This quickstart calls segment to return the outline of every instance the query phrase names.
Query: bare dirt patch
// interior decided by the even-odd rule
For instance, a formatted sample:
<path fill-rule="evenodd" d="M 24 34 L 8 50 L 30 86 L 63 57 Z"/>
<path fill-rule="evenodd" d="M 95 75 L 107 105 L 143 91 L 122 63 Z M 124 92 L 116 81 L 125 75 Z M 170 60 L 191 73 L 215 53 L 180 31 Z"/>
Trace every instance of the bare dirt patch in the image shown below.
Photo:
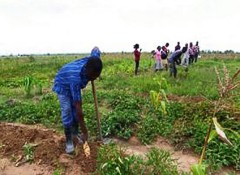
<path fill-rule="evenodd" d="M 64 137 L 60 134 L 53 130 L 48 129 L 38 126 L 31 126 L 2 123 L 0 123 L 1 132 L 0 133 L 0 175 L 16 175 L 16 171 L 18 175 L 24 174 L 25 175 L 29 174 L 34 175 L 44 175 L 53 174 L 53 172 L 57 170 L 69 175 L 82 174 L 89 174 L 95 171 L 96 167 L 97 150 L 101 143 L 95 142 L 90 142 L 89 144 L 91 151 L 90 157 L 86 158 L 81 144 L 76 144 L 76 150 L 74 155 L 69 155 L 65 154 L 65 146 Z M 15 165 L 17 160 L 22 157 L 25 157 L 23 146 L 27 143 L 34 144 L 34 156 L 33 160 L 29 165 L 29 162 L 25 163 L 20 162 L 20 166 L 16 167 Z"/>
<path fill-rule="evenodd" d="M 167 96 L 168 100 L 173 101 L 188 103 L 196 103 L 206 101 L 206 98 L 199 96 L 190 96 L 192 97 L 188 96 L 180 96 L 172 94 L 168 95 Z"/>

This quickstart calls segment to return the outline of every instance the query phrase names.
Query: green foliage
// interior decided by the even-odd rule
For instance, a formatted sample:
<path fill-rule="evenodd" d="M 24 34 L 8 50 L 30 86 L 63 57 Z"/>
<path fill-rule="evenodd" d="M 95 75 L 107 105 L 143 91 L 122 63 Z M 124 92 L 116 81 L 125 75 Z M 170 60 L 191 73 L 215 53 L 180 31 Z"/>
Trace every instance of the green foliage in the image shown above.
<path fill-rule="evenodd" d="M 137 136 L 140 140 L 142 143 L 147 144 L 151 143 L 159 134 L 160 123 L 155 117 L 147 116 L 146 117 L 142 119 L 140 124 L 139 124 L 137 132 Z"/>
<path fill-rule="evenodd" d="M 123 175 L 127 174 L 131 175 L 135 175 L 139 174 L 139 175 L 143 174 L 144 170 L 142 166 L 143 162 L 143 160 L 139 157 L 126 155 L 122 149 L 113 144 L 109 144 L 111 145 L 104 145 L 99 149 L 98 154 L 97 163 L 98 161 L 96 174 L 103 175 Z"/>
<path fill-rule="evenodd" d="M 26 95 L 26 96 L 30 96 L 31 91 L 33 87 L 33 78 L 29 76 L 28 76 L 24 78 L 24 88 Z"/>
<path fill-rule="evenodd" d="M 131 175 L 156 175 L 160 174 L 165 175 L 178 175 L 183 173 L 177 171 L 177 166 L 176 161 L 172 159 L 170 154 L 169 152 L 153 148 L 146 154 L 146 159 L 141 158 L 140 156 L 136 156 L 126 155 L 123 149 L 122 149 L 118 147 L 114 144 L 109 144 L 111 145 L 104 145 L 100 148 L 98 152 L 97 165 L 97 170 L 94 174 L 105 175 L 120 175 L 118 174 L 126 175 L 124 174 Z"/>
<path fill-rule="evenodd" d="M 121 94 L 113 99 L 110 103 L 111 107 L 114 108 L 114 111 L 111 111 L 105 114 L 102 118 L 102 125 L 103 135 L 106 136 L 113 136 L 115 135 L 121 138 L 127 139 L 130 138 L 133 133 L 133 131 L 134 127 L 139 120 L 140 118 L 139 111 L 140 113 L 140 104 L 141 104 L 138 98 L 125 94 Z"/>
<path fill-rule="evenodd" d="M 204 164 L 195 164 L 191 166 L 191 171 L 193 174 L 194 175 L 206 175 L 207 173 L 207 166 Z"/>
<path fill-rule="evenodd" d="M 35 145 L 29 143 L 25 143 L 23 146 L 24 156 L 26 161 L 30 162 L 33 161 L 34 157 L 34 147 Z"/>
<path fill-rule="evenodd" d="M 54 169 L 53 175 L 61 175 L 62 173 L 62 171 L 58 169 L 56 169 L 55 171 Z"/>
<path fill-rule="evenodd" d="M 0 120 L 3 121 L 14 122 L 18 122 L 28 124 L 33 124 L 40 123 L 44 124 L 48 126 L 59 126 L 61 123 L 60 111 L 59 107 L 59 103 L 56 98 L 46 101 L 44 97 L 37 105 L 30 103 L 17 101 L 13 103 L 4 103 L 0 104 Z"/>
<path fill-rule="evenodd" d="M 211 141 L 208 146 L 208 148 L 206 152 L 206 161 L 213 169 L 217 169 L 224 166 L 229 166 L 233 165 L 234 166 L 236 170 L 240 170 L 240 140 L 233 134 L 231 132 L 227 132 L 231 141 L 233 145 L 234 146 L 230 146 L 220 141 L 216 138 Z"/>
<path fill-rule="evenodd" d="M 42 95 L 43 94 L 42 87 L 43 89 L 43 85 L 41 81 L 37 79 L 32 77 L 33 76 L 26 76 L 24 79 L 24 88 L 26 96 L 29 97 L 31 96 L 31 92 L 35 87 L 36 91 L 35 93 L 39 95 Z"/>
<path fill-rule="evenodd" d="M 183 69 L 179 68 L 179 77 L 176 79 L 169 78 L 169 72 L 163 71 L 156 73 L 150 67 L 154 61 L 150 59 L 150 54 L 146 53 L 142 54 L 140 65 L 140 74 L 134 77 L 134 62 L 131 54 L 124 53 L 122 54 L 107 54 L 102 57 L 104 68 L 101 75 L 101 79 L 96 80 L 96 86 L 103 133 L 106 136 L 115 136 L 127 139 L 135 133 L 143 143 L 150 144 L 159 135 L 167 137 L 178 148 L 191 148 L 200 153 L 206 133 L 206 129 L 214 110 L 214 104 L 206 102 L 197 102 L 193 99 L 204 96 L 211 100 L 216 100 L 219 96 L 216 85 L 216 76 L 214 72 L 213 66 L 221 67 L 224 62 L 229 69 L 229 74 L 239 69 L 239 55 L 235 55 L 232 59 L 228 55 L 220 56 L 221 59 L 213 57 L 210 54 L 207 59 L 202 59 L 196 64 L 190 66 L 187 76 L 184 76 Z M 34 55 L 34 61 L 30 61 L 28 57 L 0 59 L 0 121 L 19 122 L 30 124 L 40 123 L 50 127 L 61 127 L 61 117 L 59 103 L 54 93 L 50 93 L 54 77 L 58 70 L 64 64 L 76 59 L 76 55 L 68 55 L 38 56 Z M 226 131 L 234 147 L 228 147 L 220 141 L 213 137 L 206 153 L 207 162 L 216 167 L 228 165 L 239 169 L 239 143 L 234 135 Z M 236 131 L 240 130 L 240 125 L 238 119 L 239 108 L 240 102 L 239 89 L 235 89 L 232 101 L 228 103 L 228 108 L 223 108 L 216 113 L 216 117 L 223 127 Z M 83 109 L 87 126 L 90 132 L 90 136 L 96 136 L 96 120 L 92 92 L 88 85 L 86 89 L 82 91 L 83 99 Z M 149 91 L 159 93 L 160 89 L 164 89 L 164 93 L 168 94 L 171 101 L 166 105 L 166 113 L 153 107 L 150 100 Z M 24 90 L 24 77 L 32 77 L 34 80 L 30 86 Z M 161 83 L 161 87 L 157 82 L 160 82 L 162 77 L 165 77 L 166 82 Z M 29 93 L 32 98 L 25 98 L 24 93 Z M 121 160 L 128 162 L 123 157 Z"/>
<path fill-rule="evenodd" d="M 150 169 L 151 174 L 155 175 L 159 174 L 164 175 L 177 175 L 179 174 L 177 169 L 177 165 L 175 161 L 171 157 L 170 153 L 166 151 L 154 148 L 153 148 L 147 153 L 146 158 L 147 156 L 147 160 L 146 165 L 151 168 Z"/>
<path fill-rule="evenodd" d="M 103 134 L 105 136 L 112 136 L 116 135 L 120 137 L 120 138 L 129 139 L 133 132 L 133 128 L 137 121 L 138 123 L 139 119 L 139 116 L 137 112 L 131 110 L 127 110 L 121 111 L 122 110 L 118 110 L 116 111 L 112 111 L 107 114 L 107 116 L 104 116 L 102 120 L 102 124 Z"/>

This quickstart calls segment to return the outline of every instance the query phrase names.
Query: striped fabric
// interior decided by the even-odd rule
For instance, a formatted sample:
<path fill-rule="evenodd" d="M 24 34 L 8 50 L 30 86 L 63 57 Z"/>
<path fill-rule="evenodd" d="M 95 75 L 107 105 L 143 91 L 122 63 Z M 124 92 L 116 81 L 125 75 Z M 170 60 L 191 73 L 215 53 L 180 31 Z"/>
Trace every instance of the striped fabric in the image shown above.
<path fill-rule="evenodd" d="M 81 99 L 81 89 L 85 88 L 88 82 L 88 79 L 85 72 L 85 66 L 87 62 L 90 57 L 84 57 L 86 58 L 79 59 L 69 63 L 63 66 L 58 72 L 55 78 L 54 83 L 52 90 L 58 94 L 65 95 L 71 97 L 72 97 L 73 101 L 80 101 Z"/>
<path fill-rule="evenodd" d="M 95 56 L 100 58 L 101 52 L 98 47 L 94 47 L 91 51 L 91 56 Z"/>

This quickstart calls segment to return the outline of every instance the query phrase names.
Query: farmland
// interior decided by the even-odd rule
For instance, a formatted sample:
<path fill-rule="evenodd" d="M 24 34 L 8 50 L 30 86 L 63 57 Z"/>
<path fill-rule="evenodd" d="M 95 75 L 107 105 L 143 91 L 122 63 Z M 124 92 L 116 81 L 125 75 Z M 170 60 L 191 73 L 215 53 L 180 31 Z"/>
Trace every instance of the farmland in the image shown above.
<path fill-rule="evenodd" d="M 133 55 L 129 53 L 107 53 L 102 55 L 103 69 L 101 76 L 95 82 L 101 119 L 102 134 L 105 137 L 127 142 L 133 138 L 137 140 L 138 145 L 145 147 L 155 143 L 159 138 L 163 138 L 177 151 L 181 151 L 187 154 L 194 154 L 199 159 L 203 149 L 204 140 L 207 135 L 210 125 L 213 131 L 212 117 L 216 118 L 232 145 L 224 143 L 212 131 L 206 150 L 202 164 L 206 165 L 208 173 L 216 173 L 226 168 L 230 169 L 229 174 L 238 174 L 240 169 L 240 141 L 239 137 L 240 123 L 240 85 L 226 94 L 221 89 L 232 80 L 240 82 L 240 74 L 235 74 L 240 68 L 240 55 L 236 54 L 203 55 L 198 62 L 190 66 L 187 72 L 179 65 L 177 78 L 169 77 L 169 72 L 163 70 L 155 73 L 153 69 L 154 61 L 149 53 L 144 53 L 141 58 L 139 75 L 134 76 L 134 66 Z M 0 59 L 0 125 L 4 132 L 0 132 L 0 160 L 9 159 L 11 164 L 15 164 L 21 155 L 28 161 L 21 166 L 31 163 L 43 166 L 42 175 L 46 169 L 53 174 L 92 174 L 161 174 L 190 174 L 190 169 L 186 171 L 181 170 L 172 158 L 170 153 L 163 149 L 153 148 L 143 157 L 133 154 L 129 155 L 115 144 L 104 145 L 95 141 L 98 135 L 96 117 L 91 86 L 89 85 L 82 91 L 83 99 L 83 107 L 86 123 L 89 130 L 91 154 L 90 158 L 85 158 L 81 146 L 77 149 L 75 154 L 69 158 L 64 154 L 64 140 L 61 121 L 59 103 L 56 95 L 52 91 L 53 80 L 58 70 L 62 65 L 85 55 L 35 55 L 19 57 L 5 57 Z M 0 171 L 6 169 L 7 166 L 2 165 L 0 161 Z"/>

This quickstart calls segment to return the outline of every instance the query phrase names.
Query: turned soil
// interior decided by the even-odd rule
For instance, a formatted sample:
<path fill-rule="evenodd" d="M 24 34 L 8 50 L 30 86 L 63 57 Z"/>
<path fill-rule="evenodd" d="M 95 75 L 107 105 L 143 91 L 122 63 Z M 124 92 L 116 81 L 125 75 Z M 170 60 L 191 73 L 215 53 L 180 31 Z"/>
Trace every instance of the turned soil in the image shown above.
<path fill-rule="evenodd" d="M 95 142 L 90 142 L 89 144 L 91 151 L 90 157 L 86 158 L 85 154 L 84 154 L 82 145 L 75 143 L 76 147 L 75 155 L 69 155 L 65 154 L 65 148 L 64 137 L 55 131 L 53 130 L 45 129 L 39 126 L 29 126 L 12 124 L 0 123 L 1 132 L 0 133 L 0 175 L 52 175 L 54 171 L 62 171 L 65 175 L 85 174 L 89 174 L 95 171 L 96 167 L 97 150 L 101 143 Z M 34 151 L 34 157 L 32 162 L 25 162 L 26 160 L 23 147 L 26 143 L 32 144 Z M 18 162 L 19 166 L 15 167 Z"/>
<path fill-rule="evenodd" d="M 52 175 L 56 172 L 65 175 L 74 175 L 78 174 L 85 175 L 90 174 L 96 170 L 97 162 L 97 152 L 102 143 L 98 142 L 89 142 L 91 153 L 90 157 L 86 157 L 83 150 L 83 145 L 79 144 L 75 141 L 76 148 L 75 149 L 75 154 L 71 155 L 65 154 L 65 143 L 64 136 L 53 130 L 44 128 L 43 126 L 37 125 L 32 126 L 19 124 L 6 123 L 0 122 L 0 126 L 1 130 L 0 135 L 0 175 Z M 166 139 L 159 137 L 156 142 L 151 145 L 142 145 L 136 137 L 131 137 L 128 141 L 124 141 L 116 139 L 112 140 L 122 147 L 126 147 L 126 153 L 144 156 L 148 152 L 151 147 L 156 147 L 171 152 L 173 158 L 176 159 L 179 165 L 179 170 L 184 171 L 189 171 L 192 164 L 197 163 L 199 157 L 188 151 L 178 151 L 174 150 L 174 147 L 169 144 Z M 26 161 L 26 155 L 27 155 L 22 147 L 27 144 L 31 144 L 34 152 L 32 161 Z M 225 174 L 230 171 L 227 169 L 215 174 Z"/>

